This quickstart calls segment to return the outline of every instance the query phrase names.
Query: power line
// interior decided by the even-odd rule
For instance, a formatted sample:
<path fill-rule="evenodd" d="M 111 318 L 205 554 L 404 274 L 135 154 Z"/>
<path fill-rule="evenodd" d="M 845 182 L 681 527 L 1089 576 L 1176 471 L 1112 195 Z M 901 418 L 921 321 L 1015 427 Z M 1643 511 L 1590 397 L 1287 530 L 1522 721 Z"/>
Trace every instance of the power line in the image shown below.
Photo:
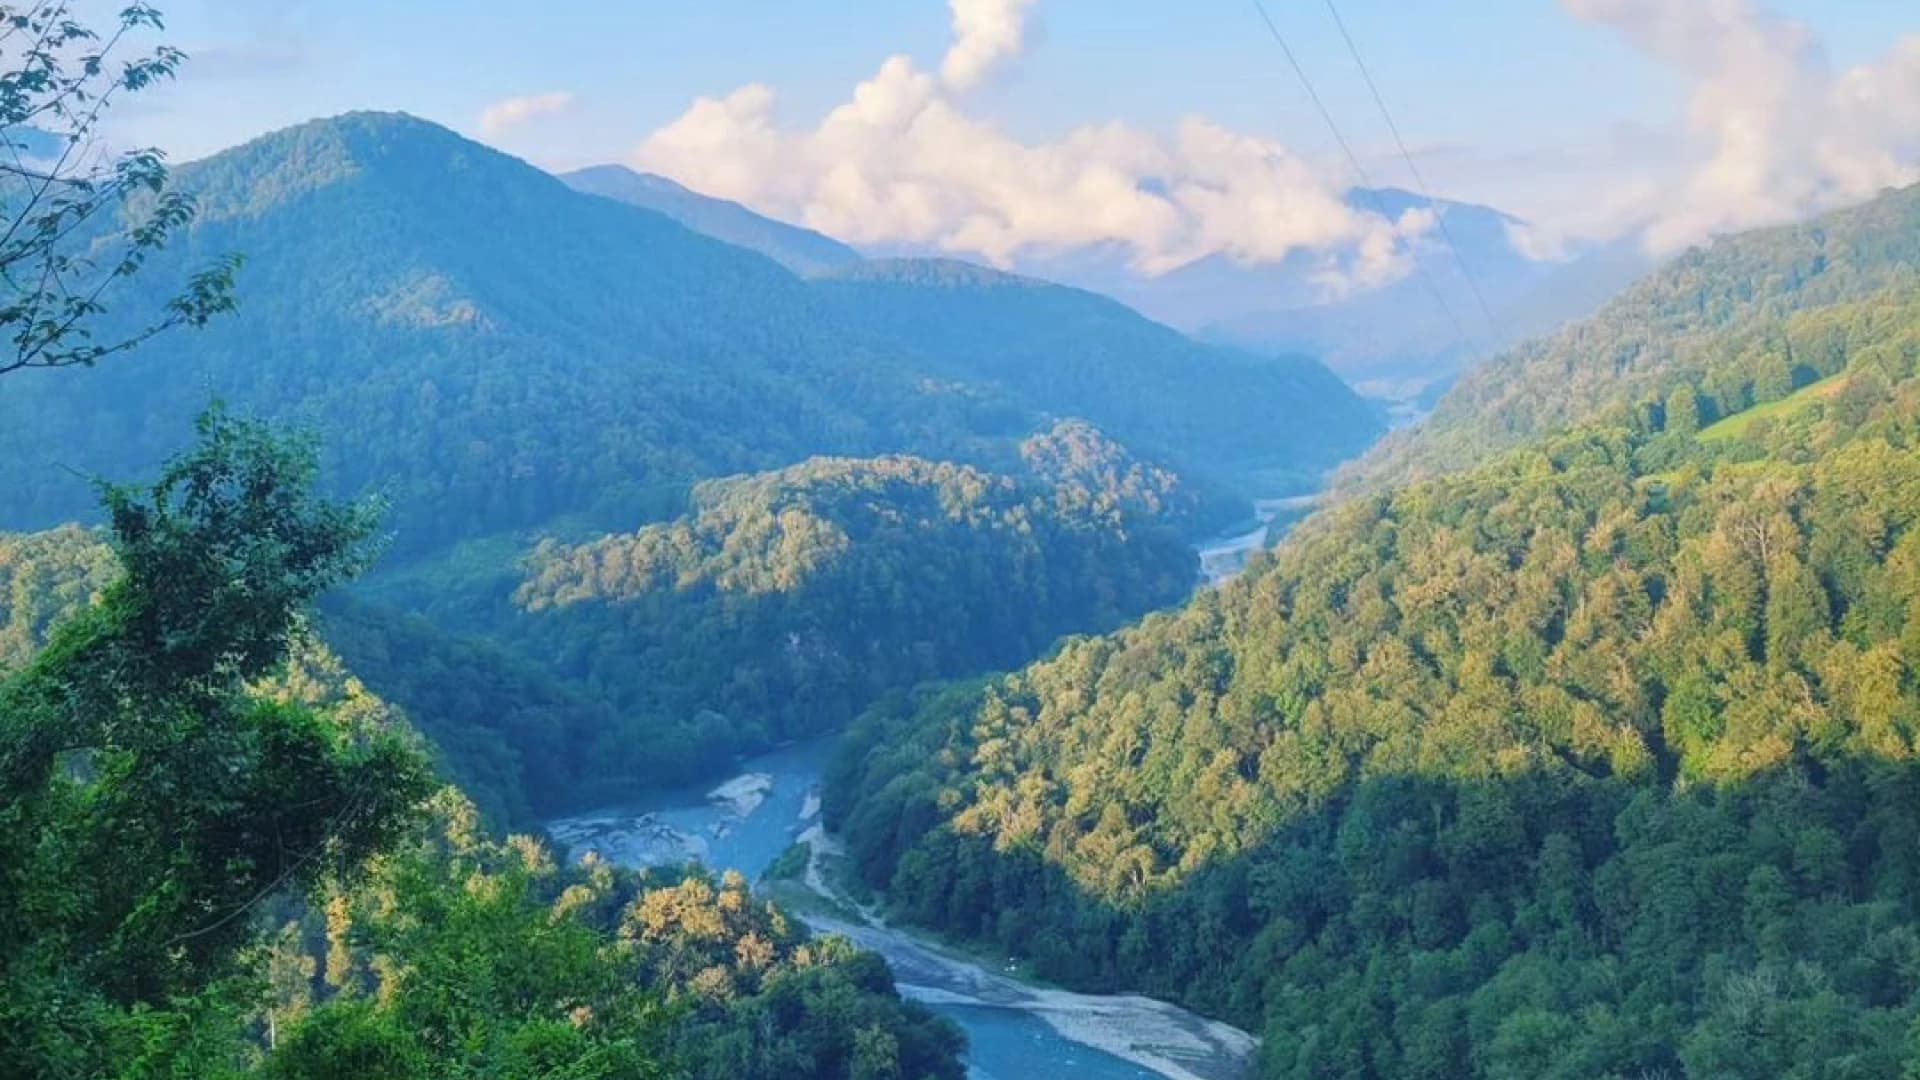
<path fill-rule="evenodd" d="M 1417 192 L 1435 214 L 1436 222 L 1457 266 L 1465 279 L 1479 308 L 1495 336 L 1499 337 L 1499 326 L 1474 275 L 1468 266 L 1446 222 L 1446 215 L 1432 195 L 1430 187 L 1410 152 L 1372 75 L 1336 6 L 1335 0 L 1325 0 L 1326 6 L 1416 183 Z"/>
<path fill-rule="evenodd" d="M 1379 215 L 1390 224 L 1394 219 L 1366 171 L 1281 32 L 1270 16 L 1262 0 L 1252 0 L 1253 5 L 1283 54 L 1356 175 Z M 1474 351 L 1473 341 L 1427 270 L 1413 245 L 1409 242 L 1407 249 L 1417 273 L 1469 352 Z"/>

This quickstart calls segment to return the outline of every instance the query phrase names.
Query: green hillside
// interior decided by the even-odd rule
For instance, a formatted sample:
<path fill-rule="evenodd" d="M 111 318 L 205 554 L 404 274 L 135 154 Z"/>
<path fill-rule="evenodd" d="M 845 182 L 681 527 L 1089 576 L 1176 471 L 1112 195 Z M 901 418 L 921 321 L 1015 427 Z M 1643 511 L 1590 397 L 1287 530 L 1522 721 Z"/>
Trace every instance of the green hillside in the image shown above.
<path fill-rule="evenodd" d="M 1083 416 L 1134 449 L 1235 480 L 1250 472 L 1292 474 L 1292 484 L 1310 489 L 1320 472 L 1364 449 L 1377 432 L 1377 418 L 1335 375 L 1315 361 L 1296 357 L 1259 358 L 1230 349 L 1202 345 L 1095 294 L 951 260 L 868 260 L 816 277 L 814 287 L 840 313 L 882 342 L 904 342 L 938 378 L 986 384 L 1055 416 Z M 1271 402 L 1314 401 L 1312 408 L 1275 409 Z"/>
<path fill-rule="evenodd" d="M 1618 296 L 1591 318 L 1511 350 L 1462 375 L 1421 426 L 1392 435 L 1347 471 L 1349 486 L 1379 486 L 1462 468 L 1558 431 L 1589 423 L 1631 424 L 1684 383 L 1702 391 L 1715 417 L 1781 398 L 1819 373 L 1830 374 L 1845 341 L 1792 339 L 1783 329 L 1795 313 L 1920 286 L 1920 185 L 1803 223 L 1723 237 L 1674 259 Z"/>
<path fill-rule="evenodd" d="M 1067 425 L 1025 444 L 1030 466 L 1008 474 L 910 457 L 810 460 L 786 469 L 702 483 L 686 516 L 574 544 L 546 541 L 521 558 L 517 574 L 458 586 L 399 577 L 370 591 L 392 607 L 418 609 L 470 640 L 434 633 L 430 623 L 362 602 L 333 604 L 326 633 L 359 675 L 415 715 L 446 756 L 452 775 L 489 805 L 546 814 L 603 804 L 724 772 L 738 757 L 792 740 L 836 733 L 873 699 L 923 681 L 1004 669 L 1042 655 L 1061 634 L 1112 627 L 1186 597 L 1198 575 L 1195 557 L 1182 538 L 1182 520 L 1202 504 L 1169 473 L 1133 461 L 1084 425 Z"/>
<path fill-rule="evenodd" d="M 186 437 L 192 415 L 216 394 L 241 411 L 312 426 L 324 441 L 328 481 L 343 491 L 379 490 L 391 499 L 396 549 L 409 554 L 575 515 L 610 530 L 674 513 L 692 482 L 784 466 L 811 456 L 906 452 L 993 465 L 1013 461 L 1019 439 L 1051 419 L 1076 415 L 1191 469 L 1225 474 L 1235 461 L 1277 458 L 1306 471 L 1325 469 L 1367 441 L 1377 428 L 1352 393 L 1323 371 L 1279 379 L 1084 294 L 1053 289 L 1052 315 L 1068 323 L 1092 309 L 1091 330 L 1060 335 L 993 290 L 967 309 L 983 325 L 962 356 L 916 339 L 892 304 L 913 311 L 925 290 L 908 288 L 855 303 L 822 294 L 765 257 L 700 236 L 659 214 L 578 192 L 531 166 L 409 116 L 359 113 L 285 129 L 176 171 L 177 186 L 200 197 L 200 215 L 189 234 L 142 276 L 156 286 L 212 254 L 242 253 L 241 312 L 198 333 L 169 335 L 98 370 L 19 374 L 0 393 L 0 451 L 22 466 L 0 493 L 0 526 L 46 528 L 91 512 L 86 473 L 137 474 Z M 1148 396 L 1173 377 L 1208 388 L 1205 396 Z M 1006 362 L 1026 369 L 1030 382 L 1004 378 Z"/>
<path fill-rule="evenodd" d="M 1920 1009 L 1920 867 L 1912 842 L 1920 817 L 1920 303 L 1906 293 L 1800 315 L 1790 325 L 1843 327 L 1839 393 L 1809 393 L 1723 437 L 1696 440 L 1691 429 L 1580 428 L 1453 475 L 1347 501 L 1317 516 L 1243 579 L 1113 636 L 1083 639 L 1024 671 L 887 705 L 862 720 L 836 768 L 827 805 L 867 886 L 884 890 L 897 916 L 1031 958 L 1045 978 L 1168 996 L 1263 1032 L 1262 1075 L 1407 1077 L 1902 1076 Z"/>

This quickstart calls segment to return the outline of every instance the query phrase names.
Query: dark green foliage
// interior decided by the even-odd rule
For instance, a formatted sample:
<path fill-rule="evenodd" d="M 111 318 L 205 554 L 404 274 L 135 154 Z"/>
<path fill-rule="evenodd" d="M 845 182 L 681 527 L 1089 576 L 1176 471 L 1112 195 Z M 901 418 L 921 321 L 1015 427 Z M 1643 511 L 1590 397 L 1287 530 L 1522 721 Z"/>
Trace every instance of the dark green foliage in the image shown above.
<path fill-rule="evenodd" d="M 1391 436 L 1350 472 L 1349 481 L 1378 486 L 1459 468 L 1557 431 L 1588 423 L 1645 423 L 1641 405 L 1662 401 L 1684 383 L 1703 395 L 1703 422 L 1777 398 L 1810 380 L 1805 373 L 1838 371 L 1844 354 L 1861 343 L 1838 326 L 1832 334 L 1791 334 L 1784 328 L 1795 313 L 1914 288 L 1920 257 L 1920 185 L 1888 193 L 1871 202 L 1802 224 L 1729 236 L 1683 255 L 1620 295 L 1594 316 L 1556 334 L 1520 346 L 1462 375 L 1423 425 Z"/>
<path fill-rule="evenodd" d="M 960 1033 L 924 1009 L 899 1000 L 884 962 L 836 938 L 815 938 L 750 892 L 738 874 L 641 874 L 615 869 L 590 857 L 581 866 L 558 868 L 541 844 L 523 836 L 496 843 L 479 836 L 472 807 L 450 790 L 434 799 L 431 829 L 395 853 L 366 880 L 289 926 L 276 948 L 297 977 L 277 988 L 268 1013 L 289 1032 L 266 1066 L 270 1078 L 356 1077 L 355 1068 L 381 1068 L 383 1076 L 620 1077 L 668 1074 L 693 1080 L 869 1080 L 960 1080 Z M 883 1047 L 892 1072 L 860 1071 Z M 313 975 L 325 968 L 317 1006 Z"/>
<path fill-rule="evenodd" d="M 524 582 L 482 625 L 518 652 L 610 703 L 612 710 L 509 670 L 489 656 L 490 675 L 453 654 L 478 658 L 488 647 L 417 645 L 425 627 L 332 624 L 331 639 L 372 686 L 422 719 L 452 760 L 497 738 L 503 749 L 487 755 L 504 769 L 518 760 L 527 803 L 542 813 L 609 800 L 654 785 L 692 780 L 726 769 L 736 755 L 838 730 L 874 697 L 921 681 L 1013 666 L 1039 655 L 1065 632 L 1104 628 L 1185 596 L 1196 576 L 1195 559 L 1176 528 L 1205 506 L 1169 473 L 1133 460 L 1084 425 L 1067 424 L 1026 444 L 1034 472 L 1016 477 L 914 458 L 818 459 L 778 472 L 710 482 L 696 489 L 692 515 L 577 546 L 545 543 L 527 559 Z"/>
<path fill-rule="evenodd" d="M 200 446 L 170 463 L 151 489 L 105 488 L 114 552 L 121 570 L 96 603 L 61 623 L 44 650 L 0 686 L 0 988 L 0 1073 L 11 1076 L 90 1075 L 216 1067 L 237 1045 L 218 1038 L 233 1016 L 254 910 L 274 894 L 300 894 L 329 873 L 345 873 L 385 845 L 427 787 L 423 765 L 397 731 L 253 695 L 248 686 L 281 666 L 311 598 L 361 565 L 372 521 L 369 508 L 316 501 L 310 450 L 214 411 L 202 417 Z"/>
<path fill-rule="evenodd" d="M 1032 957 L 1041 973 L 1079 985 L 1162 993 L 1261 1031 L 1263 1075 L 1278 1077 L 1900 1077 L 1920 1010 L 1920 677 L 1920 334 L 1920 306 L 1909 293 L 1800 315 L 1785 324 L 1797 341 L 1833 327 L 1844 346 L 1815 369 L 1882 387 L 1876 400 L 1816 394 L 1730 437 L 1694 440 L 1675 430 L 1587 427 L 1458 475 L 1336 505 L 1239 581 L 1112 637 L 1083 639 L 1018 674 L 889 703 L 861 720 L 830 780 L 826 812 L 846 835 L 855 869 L 905 917 Z"/>
<path fill-rule="evenodd" d="M 610 705 L 488 639 L 443 634 L 424 618 L 344 596 L 328 601 L 320 629 L 326 640 L 380 696 L 401 706 L 430 745 L 440 773 L 475 801 L 487 820 L 501 826 L 530 827 L 544 814 L 593 793 L 569 791 L 588 777 L 604 785 L 614 780 L 590 755 L 594 747 L 622 728 L 620 713 Z"/>
<path fill-rule="evenodd" d="M 1045 418 L 1081 415 L 1126 439 L 1224 475 L 1238 460 L 1278 456 L 1303 471 L 1324 470 L 1375 432 L 1353 393 L 1312 364 L 1270 370 L 1187 340 L 1103 300 L 1067 290 L 943 289 L 898 286 L 851 306 L 760 256 L 698 235 L 657 214 L 572 190 L 550 175 L 424 122 L 394 115 L 356 114 L 285 130 L 177 171 L 178 187 L 197 196 L 200 214 L 177 245 L 179 260 L 232 250 L 248 253 L 243 309 L 188 338 L 164 337 L 108 370 L 14 375 L 0 395 L 0 453 L 18 469 L 0 496 L 0 521 L 10 528 L 50 527 L 88 512 L 87 491 L 56 464 L 110 474 L 149 468 L 178 439 L 209 391 L 264 417 L 296 419 L 324 436 L 328 482 L 343 491 L 383 490 L 392 498 L 396 553 L 408 555 L 580 514 L 603 530 L 670 516 L 692 481 L 788 465 L 812 455 L 911 452 L 1010 468 L 1018 439 Z M 966 338 L 921 339 L 916 311 L 927 303 L 964 305 L 974 326 Z"/>

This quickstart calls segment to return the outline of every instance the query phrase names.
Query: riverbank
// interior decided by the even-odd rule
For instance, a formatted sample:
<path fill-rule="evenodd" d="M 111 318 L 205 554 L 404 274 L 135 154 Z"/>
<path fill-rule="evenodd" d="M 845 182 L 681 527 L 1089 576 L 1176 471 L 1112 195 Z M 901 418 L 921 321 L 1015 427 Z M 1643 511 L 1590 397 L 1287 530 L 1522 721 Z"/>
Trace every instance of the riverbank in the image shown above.
<path fill-rule="evenodd" d="M 957 1022 L 969 1034 L 969 1074 L 976 1080 L 1030 1080 L 1043 1076 L 1068 1076 L 1080 1080 L 1242 1080 L 1257 1045 L 1252 1036 L 1156 1000 L 1135 995 L 1088 995 L 1035 986 L 911 931 L 888 924 L 879 911 L 857 904 L 832 885 L 832 874 L 822 865 L 837 849 L 819 822 L 818 785 L 830 740 L 785 749 L 744 763 L 734 780 L 684 789 L 644 803 L 550 821 L 549 832 L 576 860 L 590 849 L 619 864 L 638 867 L 698 860 L 715 869 L 737 869 L 756 881 L 795 843 L 806 845 L 804 872 L 765 885 L 790 914 L 820 934 L 840 934 L 889 961 L 903 997 L 919 1001 Z"/>
<path fill-rule="evenodd" d="M 1208 586 L 1218 586 L 1242 573 L 1253 553 L 1271 546 L 1275 539 L 1273 531 L 1276 524 L 1288 525 L 1306 515 L 1320 500 L 1320 493 L 1306 494 L 1255 500 L 1255 523 L 1252 527 L 1240 529 L 1197 546 L 1202 579 Z"/>
<path fill-rule="evenodd" d="M 1210 1021 L 1165 1002 L 1137 995 L 1094 995 L 1037 987 L 987 969 L 971 958 L 945 948 L 913 932 L 888 925 L 868 909 L 856 921 L 807 911 L 798 916 L 814 931 L 842 936 L 888 960 L 902 995 L 929 1005 L 1014 1010 L 1038 1017 L 1063 1038 L 1096 1049 L 1171 1080 L 1242 1080 L 1248 1073 L 1258 1042 L 1252 1035 L 1224 1023 Z M 820 866 L 821 857 L 836 850 L 832 838 L 816 827 L 801 836 L 810 853 L 803 881 L 824 900 L 828 910 L 853 911 L 859 908 L 833 888 Z"/>

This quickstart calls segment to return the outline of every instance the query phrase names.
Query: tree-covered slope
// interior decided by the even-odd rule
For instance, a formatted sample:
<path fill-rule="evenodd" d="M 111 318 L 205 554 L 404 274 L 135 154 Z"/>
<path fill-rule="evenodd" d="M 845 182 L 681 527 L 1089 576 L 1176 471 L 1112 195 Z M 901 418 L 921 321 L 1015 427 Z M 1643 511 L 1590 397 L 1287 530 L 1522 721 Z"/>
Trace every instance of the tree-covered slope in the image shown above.
<path fill-rule="evenodd" d="M 1337 504 L 1242 579 L 1114 636 L 1078 640 L 1026 671 L 877 708 L 856 729 L 829 785 L 827 807 L 867 884 L 886 890 L 898 915 L 1033 957 L 1045 976 L 1164 994 L 1264 1031 L 1262 1074 L 1275 1077 L 1902 1077 L 1920 1007 L 1920 767 L 1920 301 L 1904 290 L 1874 301 L 1799 314 L 1791 328 L 1844 330 L 1835 390 L 1806 395 L 1733 433 L 1698 439 L 1688 418 L 1650 428 L 1584 427 L 1458 474 Z"/>
<path fill-rule="evenodd" d="M 461 787 L 494 825 L 527 827 L 548 816 L 704 778 L 748 754 L 789 739 L 836 733 L 873 698 L 923 681 L 1013 667 L 1039 656 L 1062 634 L 1108 628 L 1185 597 L 1196 577 L 1195 557 L 1182 537 L 1210 504 L 1172 472 L 1138 460 L 1085 424 L 1065 423 L 1022 444 L 1023 468 L 1006 474 L 909 457 L 817 459 L 783 470 L 708 482 L 695 489 L 691 513 L 662 523 L 573 545 L 554 541 L 481 561 L 484 571 L 469 581 L 436 560 L 420 578 L 404 570 L 361 591 L 328 597 L 314 628 L 356 678 L 405 711 L 443 778 Z M 0 673 L 25 661 L 57 619 L 87 604 L 117 569 L 98 533 L 71 527 L 0 538 Z"/>
<path fill-rule="evenodd" d="M 1662 400 L 1682 383 L 1701 384 L 1712 369 L 1744 368 L 1744 382 L 1759 384 L 1762 395 L 1796 380 L 1801 369 L 1819 363 L 1801 343 L 1783 340 L 1780 325 L 1796 312 L 1920 284 L 1920 185 L 1887 193 L 1868 203 L 1804 223 L 1729 236 L 1686 253 L 1623 292 L 1595 315 L 1550 336 L 1526 343 L 1462 375 L 1422 425 L 1389 437 L 1350 470 L 1350 482 L 1377 486 L 1468 466 L 1487 456 L 1583 423 L 1625 421 L 1636 406 Z M 1724 412 L 1739 411 L 1752 401 L 1736 384 L 1716 395 Z"/>
<path fill-rule="evenodd" d="M 695 477 L 783 463 L 820 450 L 860 452 L 895 446 L 903 417 L 940 432 L 950 398 L 920 390 L 886 359 L 850 349 L 796 279 L 771 261 L 695 234 L 659 215 L 573 192 L 551 176 L 429 124 L 398 115 L 355 114 L 285 130 L 176 171 L 177 185 L 198 195 L 202 213 L 175 257 L 244 253 L 241 312 L 196 334 L 171 335 L 109 367 L 10 382 L 0 400 L 8 459 L 29 464 L 0 495 L 0 510 L 14 526 L 50 525 L 87 509 L 88 487 L 54 462 L 84 471 L 137 472 L 175 441 L 210 393 L 244 409 L 309 423 L 325 437 L 332 480 L 344 488 L 381 487 L 391 495 L 402 546 L 538 523 L 556 514 L 602 509 L 628 518 Z"/>
<path fill-rule="evenodd" d="M 696 232 L 767 256 L 796 273 L 806 275 L 860 261 L 861 256 L 850 247 L 820 233 L 761 216 L 734 202 L 699 194 L 666 177 L 636 171 L 620 165 L 598 165 L 561 174 L 559 178 L 575 189 L 662 213 Z"/>
<path fill-rule="evenodd" d="M 375 592 L 393 605 L 425 608 L 433 622 L 489 639 L 461 643 L 374 605 L 335 605 L 328 637 L 373 688 L 414 712 L 453 765 L 452 775 L 490 796 L 489 803 L 550 814 L 701 778 L 728 768 L 737 756 L 793 739 L 836 733 L 874 698 L 924 681 L 1008 668 L 1038 657 L 1065 633 L 1108 628 L 1187 596 L 1198 574 L 1180 525 L 1200 504 L 1171 473 L 1131 460 L 1084 425 L 1065 424 L 1024 444 L 1029 466 L 1008 474 L 906 456 L 809 460 L 786 469 L 702 483 L 683 517 L 579 543 L 544 542 L 525 556 L 518 575 L 451 592 L 440 582 L 392 581 Z"/>
<path fill-rule="evenodd" d="M 1085 417 L 1133 448 L 1228 476 L 1255 470 L 1291 472 L 1309 486 L 1317 474 L 1364 448 L 1380 430 L 1372 411 L 1323 365 L 1301 357 L 1259 358 L 1230 349 L 1199 344 L 1111 300 L 1083 291 L 949 260 L 901 259 L 866 261 L 817 277 L 813 287 L 852 322 L 870 331 L 876 340 L 903 342 L 928 364 L 932 376 L 991 385 L 1051 415 Z M 1274 408 L 1281 401 L 1314 402 L 1310 408 Z"/>
<path fill-rule="evenodd" d="M 1 922 L 8 930 L 0 957 L 0 1072 L 10 1076 L 178 1076 L 312 1080 L 334 1077 L 564 1076 L 584 1080 L 785 1078 L 959 1080 L 963 1037 L 952 1025 L 899 998 L 884 961 L 836 939 L 816 938 L 733 876 L 633 874 L 590 860 L 564 868 L 532 837 L 489 838 L 471 802 L 427 782 L 407 716 L 367 690 L 309 630 L 303 602 L 357 556 L 371 520 L 365 509 L 313 502 L 307 448 L 211 414 L 196 453 L 176 460 L 153 490 L 111 489 L 112 529 L 0 537 L 0 718 Z"/>
<path fill-rule="evenodd" d="M 1155 388 L 1174 334 L 1144 321 L 1097 341 L 1098 360 L 1116 384 L 1112 392 L 1039 393 L 996 375 L 1001 352 L 1040 374 L 1089 362 L 1044 344 L 1043 328 L 975 306 L 974 317 L 1005 323 L 966 364 L 868 324 L 899 325 L 884 312 L 833 302 L 767 258 L 702 236 L 656 213 L 578 192 L 529 165 L 407 116 L 359 113 L 289 128 L 176 171 L 177 186 L 198 196 L 201 216 L 160 262 L 192 266 L 229 251 L 244 255 L 240 311 L 198 333 L 169 335 L 93 371 L 18 374 L 0 393 L 0 449 L 17 467 L 0 493 L 0 522 L 13 529 L 47 528 L 91 510 L 85 473 L 127 474 L 151 466 L 212 394 L 241 410 L 308 424 L 324 438 L 329 481 L 348 491 L 376 487 L 391 496 L 397 547 L 410 552 L 580 514 L 611 528 L 665 513 L 695 480 L 786 465 L 811 455 L 913 452 L 972 460 L 1005 459 L 1042 413 L 1129 420 Z M 1210 352 L 1189 347 L 1190 379 L 1233 387 L 1208 400 L 1166 397 L 1151 404 L 1168 449 L 1185 453 L 1180 436 L 1221 425 L 1215 407 L 1258 412 L 1283 434 L 1295 416 L 1328 436 L 1324 441 L 1278 439 L 1278 449 L 1326 466 L 1371 434 L 1348 392 L 1329 378 L 1278 383 L 1212 364 Z M 1210 442 L 1194 461 L 1277 452 L 1267 431 L 1228 421 L 1243 443 Z M 158 261 L 144 277 L 173 278 Z"/>

